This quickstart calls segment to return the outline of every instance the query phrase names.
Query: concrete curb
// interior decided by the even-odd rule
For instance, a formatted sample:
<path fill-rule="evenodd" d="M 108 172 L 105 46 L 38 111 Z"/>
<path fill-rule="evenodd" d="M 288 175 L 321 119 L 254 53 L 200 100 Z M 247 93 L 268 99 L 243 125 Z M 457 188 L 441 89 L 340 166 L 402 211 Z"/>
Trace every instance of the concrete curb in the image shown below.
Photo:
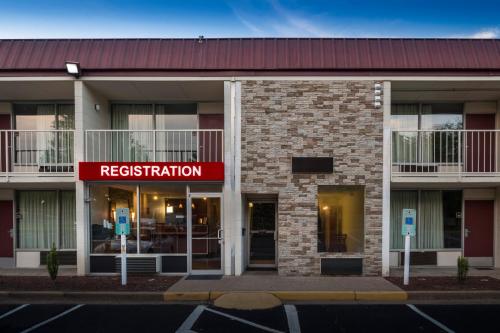
<path fill-rule="evenodd" d="M 75 300 L 80 299 L 87 299 L 99 301 L 100 300 L 125 300 L 148 301 L 163 301 L 163 292 L 102 292 L 58 291 L 0 291 L 0 297 L 22 299 L 64 299 L 68 300 L 73 299 Z"/>
<path fill-rule="evenodd" d="M 409 301 L 410 300 L 478 300 L 493 299 L 497 300 L 500 299 L 500 290 L 491 290 L 489 291 L 407 291 Z"/>
<path fill-rule="evenodd" d="M 170 292 L 168 291 L 163 293 L 163 300 L 166 302 L 171 302 L 194 301 L 209 301 L 210 299 L 210 292 L 206 291 L 207 292 Z"/>
<path fill-rule="evenodd" d="M 273 295 L 282 301 L 354 301 L 358 300 L 383 301 L 402 301 L 407 300 L 407 293 L 403 291 L 221 291 L 199 292 L 170 292 L 168 291 L 164 293 L 164 300 L 168 302 L 197 301 L 213 301 L 225 294 L 242 293 L 268 293 Z"/>
<path fill-rule="evenodd" d="M 492 290 L 488 291 L 261 291 L 259 292 L 268 293 L 273 295 L 282 301 L 378 301 L 439 300 L 500 300 L 500 290 Z M 166 302 L 207 302 L 214 301 L 222 295 L 233 293 L 257 293 L 258 291 L 214 291 L 192 292 L 177 292 L 173 291 L 159 292 L 90 292 L 68 291 L 0 291 L 0 299 L 35 299 L 41 301 L 45 299 L 50 300 L 80 300 L 109 301 L 116 300 Z"/>

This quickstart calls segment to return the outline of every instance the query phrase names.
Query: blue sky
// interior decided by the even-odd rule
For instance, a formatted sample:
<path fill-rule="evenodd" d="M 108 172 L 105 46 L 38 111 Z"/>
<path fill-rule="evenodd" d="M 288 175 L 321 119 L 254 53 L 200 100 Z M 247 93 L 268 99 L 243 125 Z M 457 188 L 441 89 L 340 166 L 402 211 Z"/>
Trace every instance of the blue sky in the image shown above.
<path fill-rule="evenodd" d="M 196 37 L 200 35 L 207 37 L 444 37 L 500 38 L 500 1 L 424 0 L 395 0 L 348 1 L 324 0 L 320 1 L 266 0 L 251 1 L 209 0 L 180 0 L 176 1 L 142 0 L 138 1 L 126 0 L 0 0 L 0 38 L 64 38 L 107 37 Z"/>

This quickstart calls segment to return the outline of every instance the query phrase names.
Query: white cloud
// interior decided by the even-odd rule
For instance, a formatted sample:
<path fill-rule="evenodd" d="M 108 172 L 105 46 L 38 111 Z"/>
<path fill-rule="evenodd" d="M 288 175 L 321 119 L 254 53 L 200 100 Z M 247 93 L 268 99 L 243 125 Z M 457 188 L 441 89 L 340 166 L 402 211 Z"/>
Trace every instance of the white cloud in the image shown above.
<path fill-rule="evenodd" d="M 243 18 L 241 14 L 233 7 L 231 5 L 231 8 L 234 14 L 239 21 L 246 27 L 255 34 L 259 35 L 261 36 L 265 34 L 263 30 L 256 25 L 251 22 L 247 19 Z"/>
<path fill-rule="evenodd" d="M 484 29 L 475 33 L 470 36 L 470 38 L 487 39 L 491 39 L 498 38 L 500 35 L 500 29 L 496 28 L 487 28 L 489 29 Z"/>
<path fill-rule="evenodd" d="M 299 15 L 300 14 L 293 13 L 283 7 L 278 0 L 269 0 L 270 4 L 274 10 L 285 22 L 276 22 L 272 25 L 277 32 L 284 35 L 292 37 L 310 36 L 317 37 L 331 37 L 334 35 L 332 33 L 323 29 L 309 20 Z"/>

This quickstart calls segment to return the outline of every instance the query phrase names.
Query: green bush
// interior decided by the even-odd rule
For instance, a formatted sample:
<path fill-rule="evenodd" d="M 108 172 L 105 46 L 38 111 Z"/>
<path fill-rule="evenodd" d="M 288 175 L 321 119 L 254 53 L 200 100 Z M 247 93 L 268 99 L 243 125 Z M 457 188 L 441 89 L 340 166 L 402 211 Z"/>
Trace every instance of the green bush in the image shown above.
<path fill-rule="evenodd" d="M 465 257 L 461 256 L 457 258 L 457 278 L 460 283 L 464 283 L 467 278 L 467 276 L 469 268 L 468 260 Z"/>
<path fill-rule="evenodd" d="M 59 263 L 56 248 L 54 242 L 50 251 L 47 256 L 47 269 L 50 276 L 53 281 L 55 281 L 57 277 L 58 273 Z"/>

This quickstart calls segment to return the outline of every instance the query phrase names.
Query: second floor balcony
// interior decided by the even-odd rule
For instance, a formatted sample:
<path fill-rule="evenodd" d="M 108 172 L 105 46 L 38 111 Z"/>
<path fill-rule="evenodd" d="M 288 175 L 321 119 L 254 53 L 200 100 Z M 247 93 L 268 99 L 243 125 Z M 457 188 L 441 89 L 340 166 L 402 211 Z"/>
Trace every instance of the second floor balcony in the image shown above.
<path fill-rule="evenodd" d="M 440 178 L 446 181 L 445 176 L 449 179 L 457 179 L 479 181 L 483 181 L 489 177 L 500 177 L 499 156 L 497 150 L 500 145 L 500 130 L 393 130 L 391 143 L 392 155 L 391 166 L 392 180 L 403 180 L 412 177 L 417 177 L 424 180 Z"/>
<path fill-rule="evenodd" d="M 74 175 L 74 130 L 0 130 L 0 179 L 6 179 L 18 177 L 40 177 L 67 176 L 70 180 Z"/>
<path fill-rule="evenodd" d="M 224 162 L 224 138 L 222 129 L 168 130 L 123 130 L 111 129 L 109 130 L 86 130 L 85 135 L 85 161 L 90 162 Z"/>

